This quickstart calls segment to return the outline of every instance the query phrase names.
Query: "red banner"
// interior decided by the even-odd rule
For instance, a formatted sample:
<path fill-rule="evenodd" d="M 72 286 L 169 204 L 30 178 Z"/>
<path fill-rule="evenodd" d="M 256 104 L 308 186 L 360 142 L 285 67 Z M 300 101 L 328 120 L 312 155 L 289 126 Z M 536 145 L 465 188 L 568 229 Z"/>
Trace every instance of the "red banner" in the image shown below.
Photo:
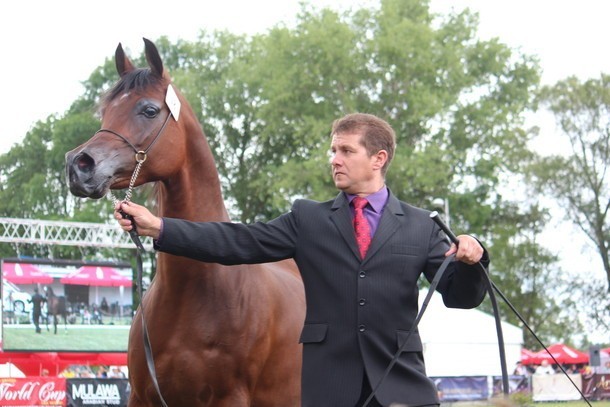
<path fill-rule="evenodd" d="M 65 406 L 66 398 L 66 380 L 63 378 L 47 377 L 29 377 L 25 378 L 0 378 L 0 406 L 10 407 L 23 406 L 45 407 L 52 406 Z"/>

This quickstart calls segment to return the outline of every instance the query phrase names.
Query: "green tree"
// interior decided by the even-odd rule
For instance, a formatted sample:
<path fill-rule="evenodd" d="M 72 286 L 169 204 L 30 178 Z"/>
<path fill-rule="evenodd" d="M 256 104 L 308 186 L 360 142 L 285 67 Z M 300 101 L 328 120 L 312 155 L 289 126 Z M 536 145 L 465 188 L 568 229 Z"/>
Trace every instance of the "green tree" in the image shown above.
<path fill-rule="evenodd" d="M 523 128 L 523 112 L 535 107 L 534 95 L 539 82 L 539 70 L 536 59 L 513 51 L 496 39 L 484 41 L 477 39 L 478 16 L 468 11 L 442 16 L 432 15 L 425 0 L 382 0 L 378 6 L 340 13 L 303 4 L 293 27 L 278 25 L 265 33 L 249 37 L 222 31 L 201 33 L 197 41 L 172 43 L 165 37 L 155 40 L 168 70 L 197 113 L 212 148 L 232 217 L 245 222 L 269 219 L 288 209 L 294 198 L 330 199 L 337 193 L 331 181 L 328 157 L 330 125 L 334 119 L 352 111 L 372 112 L 388 120 L 397 131 L 398 150 L 386 182 L 398 196 L 418 206 L 431 207 L 431 200 L 440 196 L 450 202 L 454 230 L 474 232 L 486 242 L 494 257 L 494 278 L 520 302 L 530 292 L 522 288 L 546 277 L 555 259 L 543 252 L 534 239 L 544 218 L 529 208 L 521 209 L 501 192 L 505 181 L 520 173 L 532 156 L 526 145 L 531 135 Z M 11 202 L 0 190 L 0 210 L 15 216 L 47 217 L 105 222 L 112 212 L 108 202 L 76 199 L 68 195 L 63 180 L 63 154 L 89 138 L 100 125 L 94 112 L 101 95 L 118 79 L 113 58 L 109 58 L 84 82 L 85 92 L 63 117 L 54 117 L 29 134 L 20 159 L 0 164 L 0 176 L 18 186 L 30 180 L 40 193 L 54 191 L 65 194 L 60 201 L 51 203 L 25 195 L 22 199 L 40 210 L 29 214 Z M 44 165 L 17 172 L 22 160 L 33 151 L 46 156 Z M 555 307 L 558 303 L 543 300 L 539 291 L 531 306 Z M 135 201 L 153 203 L 144 187 L 138 189 Z M 529 258 L 544 257 L 540 270 L 530 270 Z M 135 57 L 135 65 L 146 66 L 142 57 Z M 536 314 L 530 320 L 541 320 L 545 317 Z"/>
<path fill-rule="evenodd" d="M 602 74 L 600 78 L 580 82 L 575 76 L 559 82 L 553 86 L 545 87 L 541 93 L 541 98 L 544 104 L 555 116 L 562 134 L 556 137 L 568 138 L 572 151 L 562 156 L 556 155 L 541 157 L 533 167 L 534 185 L 538 190 L 551 196 L 565 209 L 567 219 L 574 223 L 597 248 L 606 276 L 606 287 L 610 292 L 610 178 L 608 174 L 610 162 L 610 75 Z"/>
<path fill-rule="evenodd" d="M 536 191 L 554 198 L 565 212 L 565 218 L 577 226 L 592 243 L 597 250 L 606 278 L 603 282 L 595 278 L 589 273 L 584 276 L 576 276 L 574 286 L 582 288 L 576 293 L 582 305 L 583 314 L 588 316 L 589 323 L 610 329 L 610 300 L 608 296 L 610 289 L 610 219 L 609 215 L 610 203 L 610 181 L 608 174 L 610 159 L 610 75 L 602 74 L 600 78 L 587 80 L 583 82 L 574 77 L 570 77 L 555 84 L 542 89 L 540 97 L 543 106 L 554 114 L 560 131 L 555 137 L 569 142 L 571 150 L 562 155 L 548 155 L 539 157 L 532 165 L 529 173 L 531 184 Z"/>

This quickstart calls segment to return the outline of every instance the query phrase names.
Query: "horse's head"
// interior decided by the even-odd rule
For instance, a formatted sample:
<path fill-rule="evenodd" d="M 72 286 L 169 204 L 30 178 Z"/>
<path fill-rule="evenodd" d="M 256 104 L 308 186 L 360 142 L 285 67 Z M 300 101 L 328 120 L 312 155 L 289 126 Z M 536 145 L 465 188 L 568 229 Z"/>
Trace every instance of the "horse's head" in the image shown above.
<path fill-rule="evenodd" d="M 91 139 L 66 154 L 66 174 L 70 189 L 73 194 L 80 197 L 101 198 L 111 189 L 123 189 L 128 187 L 138 161 L 147 160 L 133 186 L 162 179 L 168 175 L 179 170 L 184 161 L 185 141 L 178 133 L 185 133 L 182 117 L 178 115 L 181 104 L 186 105 L 181 95 L 175 93 L 158 51 L 151 41 L 144 39 L 146 56 L 149 68 L 136 68 L 125 54 L 120 43 L 116 49 L 115 60 L 120 79 L 107 93 L 101 103 L 102 127 Z"/>

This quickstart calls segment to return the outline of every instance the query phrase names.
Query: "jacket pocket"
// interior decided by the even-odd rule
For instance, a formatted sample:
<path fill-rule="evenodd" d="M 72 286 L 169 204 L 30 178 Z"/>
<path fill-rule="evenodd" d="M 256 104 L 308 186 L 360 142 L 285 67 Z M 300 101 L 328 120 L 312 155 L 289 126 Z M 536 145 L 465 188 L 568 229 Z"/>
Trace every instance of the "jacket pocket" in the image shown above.
<path fill-rule="evenodd" d="M 323 342 L 326 337 L 328 328 L 328 324 L 324 323 L 317 323 L 315 324 L 305 324 L 302 330 L 300 338 L 299 343 L 316 343 Z"/>
<path fill-rule="evenodd" d="M 413 332 L 409 337 L 409 331 L 401 330 L 397 330 L 397 348 L 402 347 L 403 352 L 423 352 L 423 346 L 418 332 Z M 408 337 L 407 344 L 403 346 Z"/>

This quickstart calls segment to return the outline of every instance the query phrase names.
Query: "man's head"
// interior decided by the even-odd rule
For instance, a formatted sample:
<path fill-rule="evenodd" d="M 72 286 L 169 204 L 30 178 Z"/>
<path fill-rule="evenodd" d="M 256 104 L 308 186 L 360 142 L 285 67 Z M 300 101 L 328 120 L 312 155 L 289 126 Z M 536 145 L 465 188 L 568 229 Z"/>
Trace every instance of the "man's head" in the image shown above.
<path fill-rule="evenodd" d="M 374 115 L 363 113 L 352 113 L 334 121 L 332 126 L 331 135 L 352 133 L 362 135 L 361 142 L 370 157 L 381 150 L 387 151 L 387 159 L 381 170 L 383 177 L 387 172 L 387 170 L 393 158 L 396 145 L 396 138 L 395 133 L 391 126 L 385 121 Z"/>
<path fill-rule="evenodd" d="M 347 193 L 364 196 L 378 191 L 385 184 L 385 175 L 390 162 L 394 154 L 395 144 L 395 135 L 388 123 L 370 114 L 354 113 L 337 120 L 333 123 L 331 135 L 332 136 L 331 147 L 332 156 L 331 161 L 334 182 L 337 188 Z"/>

